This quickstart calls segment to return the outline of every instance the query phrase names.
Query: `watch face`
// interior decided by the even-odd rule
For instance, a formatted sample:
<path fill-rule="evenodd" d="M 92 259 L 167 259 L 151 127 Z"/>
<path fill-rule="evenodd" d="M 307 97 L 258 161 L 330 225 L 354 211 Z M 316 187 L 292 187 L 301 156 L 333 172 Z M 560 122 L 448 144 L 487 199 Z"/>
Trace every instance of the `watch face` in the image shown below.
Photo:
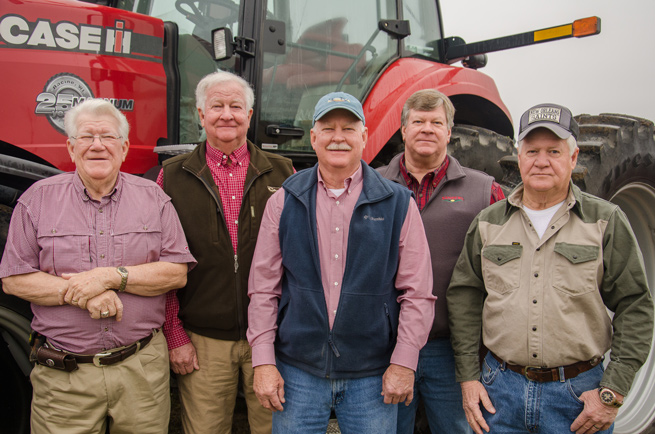
<path fill-rule="evenodd" d="M 606 405 L 615 406 L 619 406 L 622 404 L 618 404 L 615 394 L 611 391 L 606 389 L 600 393 L 600 398 L 602 402 Z"/>
<path fill-rule="evenodd" d="M 123 274 L 123 275 L 128 273 L 126 268 L 122 266 L 120 267 L 118 267 L 118 271 L 122 274 Z"/>

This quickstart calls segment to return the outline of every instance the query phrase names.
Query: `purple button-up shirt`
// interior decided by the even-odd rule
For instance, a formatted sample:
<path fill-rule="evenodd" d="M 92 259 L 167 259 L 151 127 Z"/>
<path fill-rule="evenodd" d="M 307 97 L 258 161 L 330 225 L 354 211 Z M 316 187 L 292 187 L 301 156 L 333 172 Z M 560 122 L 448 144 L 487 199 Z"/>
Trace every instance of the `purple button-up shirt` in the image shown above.
<path fill-rule="evenodd" d="M 193 265 L 195 261 L 189 250 L 180 222 L 168 196 L 153 182 L 134 176 L 120 173 L 114 190 L 99 201 L 89 197 L 77 173 L 66 173 L 36 183 L 21 196 L 13 213 L 5 251 L 0 267 L 0 278 L 40 271 L 59 276 L 65 273 L 78 273 L 98 267 L 128 266 L 160 261 Z M 119 323 L 112 317 L 97 320 L 90 318 L 88 311 L 75 306 L 43 306 L 32 304 L 33 317 L 32 328 L 45 336 L 58 348 L 77 353 L 91 353 L 130 344 L 144 337 L 163 324 L 165 296 L 146 297 L 121 292 L 119 296 L 124 306 L 123 319 Z"/>

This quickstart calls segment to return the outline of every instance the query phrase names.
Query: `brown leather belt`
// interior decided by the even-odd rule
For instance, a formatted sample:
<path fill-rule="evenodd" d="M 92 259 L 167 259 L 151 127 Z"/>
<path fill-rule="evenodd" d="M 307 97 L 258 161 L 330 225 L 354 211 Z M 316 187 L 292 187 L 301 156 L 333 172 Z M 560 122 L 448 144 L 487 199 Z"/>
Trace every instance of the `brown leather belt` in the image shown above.
<path fill-rule="evenodd" d="M 564 374 L 562 379 L 571 379 L 582 373 L 587 371 L 598 365 L 603 360 L 601 358 L 578 362 L 573 364 L 561 367 L 549 368 L 515 365 L 507 363 L 493 353 L 493 352 L 489 352 L 499 363 L 503 364 L 512 371 L 523 375 L 526 379 L 537 382 L 543 382 L 560 381 L 560 369 L 562 369 Z"/>
<path fill-rule="evenodd" d="M 48 343 L 44 343 L 36 352 L 36 360 L 39 364 L 64 371 L 71 372 L 77 369 L 77 363 L 92 363 L 98 367 L 111 365 L 126 359 L 145 347 L 151 341 L 156 331 L 146 337 L 128 346 L 119 350 L 109 350 L 91 355 L 86 355 L 71 353 L 53 348 Z"/>

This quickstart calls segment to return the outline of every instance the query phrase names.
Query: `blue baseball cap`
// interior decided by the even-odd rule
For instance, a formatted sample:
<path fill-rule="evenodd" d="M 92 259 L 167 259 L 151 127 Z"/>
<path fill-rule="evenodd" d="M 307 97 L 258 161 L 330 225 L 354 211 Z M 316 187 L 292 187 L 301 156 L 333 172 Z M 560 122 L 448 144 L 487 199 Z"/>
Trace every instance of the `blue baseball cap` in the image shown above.
<path fill-rule="evenodd" d="M 352 113 L 365 124 L 365 119 L 362 106 L 359 100 L 350 94 L 343 92 L 332 92 L 322 97 L 318 102 L 315 107 L 312 126 L 321 118 L 329 112 L 336 109 L 344 109 L 349 111 Z"/>

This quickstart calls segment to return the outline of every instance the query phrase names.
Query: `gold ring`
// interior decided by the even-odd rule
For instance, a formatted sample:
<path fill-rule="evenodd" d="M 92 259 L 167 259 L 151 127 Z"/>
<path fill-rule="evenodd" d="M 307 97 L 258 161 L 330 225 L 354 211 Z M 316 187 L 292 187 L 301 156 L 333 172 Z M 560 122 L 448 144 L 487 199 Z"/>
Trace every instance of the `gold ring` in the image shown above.
<path fill-rule="evenodd" d="M 101 312 L 101 316 L 103 317 L 107 317 L 108 316 L 110 312 L 108 311 L 104 311 L 106 312 Z"/>

